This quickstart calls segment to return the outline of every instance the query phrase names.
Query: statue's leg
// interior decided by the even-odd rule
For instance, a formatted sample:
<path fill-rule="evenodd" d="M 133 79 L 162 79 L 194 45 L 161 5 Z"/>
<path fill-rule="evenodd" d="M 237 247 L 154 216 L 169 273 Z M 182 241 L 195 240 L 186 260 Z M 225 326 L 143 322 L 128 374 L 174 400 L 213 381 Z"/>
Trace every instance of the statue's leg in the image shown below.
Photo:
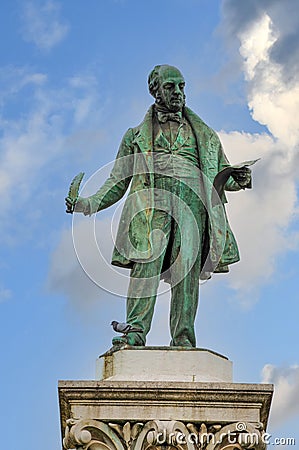
<path fill-rule="evenodd" d="M 199 290 L 199 265 L 197 261 L 188 273 L 180 283 L 172 287 L 170 314 L 170 328 L 172 339 L 170 346 L 196 347 L 196 341 L 194 325 L 198 304 Z"/>
<path fill-rule="evenodd" d="M 154 254 L 150 261 L 146 262 L 136 262 L 131 270 L 127 301 L 127 315 L 126 322 L 143 330 L 143 333 L 130 333 L 127 339 L 128 345 L 145 345 L 146 340 L 146 336 L 150 330 L 156 299 L 156 295 L 160 280 L 160 275 L 167 246 L 169 240 L 171 225 L 171 218 L 167 212 L 155 209 L 152 221 L 152 230 L 158 230 L 158 233 L 153 232 L 152 237 L 153 250 Z"/>
<path fill-rule="evenodd" d="M 196 341 L 194 325 L 198 305 L 199 289 L 199 280 L 201 264 L 201 256 L 202 240 L 205 226 L 206 212 L 201 200 L 193 193 L 189 194 L 187 189 L 180 196 L 184 203 L 178 204 L 179 210 L 174 214 L 178 219 L 173 225 L 173 245 L 171 259 L 171 281 L 172 289 L 170 313 L 170 330 L 172 338 L 170 346 L 196 347 Z"/>

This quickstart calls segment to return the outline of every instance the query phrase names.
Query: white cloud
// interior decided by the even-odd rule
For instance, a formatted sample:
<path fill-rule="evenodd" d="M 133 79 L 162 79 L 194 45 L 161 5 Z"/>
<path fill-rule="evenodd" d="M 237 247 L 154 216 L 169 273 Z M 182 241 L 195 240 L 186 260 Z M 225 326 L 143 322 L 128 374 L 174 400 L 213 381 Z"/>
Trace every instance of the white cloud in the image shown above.
<path fill-rule="evenodd" d="M 265 13 L 260 20 L 256 22 L 248 29 L 246 31 L 240 32 L 240 41 L 241 39 L 240 53 L 244 59 L 244 65 L 246 69 L 245 74 L 247 80 L 252 80 L 255 76 L 257 66 L 262 62 L 269 62 L 269 51 L 270 49 L 277 39 L 273 32 L 271 18 Z"/>
<path fill-rule="evenodd" d="M 5 103 L 16 95 L 24 88 L 30 86 L 34 88 L 41 86 L 47 82 L 47 75 L 43 73 L 37 72 L 33 72 L 29 69 L 25 67 L 4 66 L 0 68 L 0 101 L 3 107 L 5 107 Z"/>
<path fill-rule="evenodd" d="M 282 66 L 270 59 L 270 51 L 277 38 L 274 25 L 268 15 L 264 14 L 260 19 L 244 32 L 240 33 L 239 37 L 241 43 L 240 52 L 244 60 L 244 71 L 249 87 L 248 103 L 254 119 L 267 126 L 272 134 L 291 149 L 299 143 L 299 129 L 297 115 L 299 104 L 299 82 L 293 83 L 284 80 Z"/>
<path fill-rule="evenodd" d="M 13 231 L 21 222 L 23 227 L 27 215 L 32 217 L 32 204 L 37 212 L 37 196 L 43 205 L 45 201 L 42 197 L 46 190 L 45 180 L 49 174 L 55 170 L 63 170 L 64 165 L 60 163 L 58 169 L 56 164 L 57 158 L 69 165 L 82 155 L 82 147 L 87 150 L 91 148 L 95 149 L 101 139 L 99 131 L 99 114 L 98 101 L 99 95 L 96 80 L 79 90 L 69 80 L 65 80 L 60 87 L 52 88 L 47 80 L 46 74 L 35 73 L 25 68 L 17 68 L 9 67 L 10 83 L 7 77 L 1 78 L 1 74 L 5 73 L 5 68 L 0 69 L 0 82 L 5 92 L 2 97 L 2 109 L 0 119 L 2 127 L 2 134 L 0 138 L 0 183 L 1 205 L 0 215 L 1 221 L 1 239 L 6 240 L 9 234 L 14 235 Z M 12 119 L 10 110 L 20 99 L 20 105 L 26 105 L 26 109 L 21 112 L 17 109 Z M 79 138 L 83 127 L 85 131 L 79 140 L 81 147 L 72 144 L 74 134 Z M 30 85 L 30 91 L 23 91 L 24 86 Z M 85 103 L 84 114 L 82 112 L 81 102 Z M 26 102 L 26 94 L 31 101 Z M 71 162 L 69 153 L 71 150 L 72 154 Z M 90 82 L 90 75 L 86 75 Z M 33 221 L 30 226 L 35 226 Z M 82 81 L 85 76 L 81 75 Z"/>
<path fill-rule="evenodd" d="M 64 293 L 77 307 L 82 308 L 95 301 L 103 294 L 95 283 L 93 283 L 84 271 L 78 261 L 75 251 L 73 243 L 71 231 L 68 229 L 62 231 L 59 243 L 51 257 L 50 268 L 48 278 L 48 287 L 51 291 Z M 82 233 L 82 239 L 84 239 L 85 231 L 88 237 L 88 221 L 86 220 L 82 225 L 78 231 Z M 87 245 L 87 252 L 89 248 L 89 245 Z"/>
<path fill-rule="evenodd" d="M 254 119 L 267 126 L 272 135 L 234 132 L 228 133 L 221 132 L 220 135 L 227 153 L 233 164 L 247 159 L 262 158 L 253 168 L 253 190 L 229 195 L 229 204 L 228 208 L 240 248 L 242 262 L 232 267 L 229 282 L 239 299 L 247 305 L 258 299 L 260 286 L 268 282 L 275 269 L 275 265 L 278 255 L 291 249 L 291 241 L 295 250 L 298 240 L 298 235 L 291 236 L 289 227 L 296 214 L 297 198 L 296 191 L 299 130 L 296 114 L 299 107 L 299 83 L 288 83 L 282 75 L 282 67 L 270 59 L 270 54 L 278 35 L 268 14 L 261 13 L 260 17 L 239 32 L 240 53 L 244 61 L 243 68 L 248 89 L 248 103 Z"/>
<path fill-rule="evenodd" d="M 63 40 L 66 36 L 69 30 L 69 25 L 63 23 L 59 16 L 60 14 L 60 5 L 52 0 L 49 0 L 41 4 L 35 1 L 29 1 L 25 3 L 23 11 L 22 20 L 23 24 L 22 31 L 22 35 L 25 41 L 34 43 L 38 47 L 43 50 L 49 50 Z"/>
<path fill-rule="evenodd" d="M 60 86 L 53 87 L 46 74 L 35 72 L 26 67 L 16 67 L 11 66 L 0 68 L 0 120 L 2 132 L 0 138 L 0 192 L 1 198 L 0 221 L 0 244 L 12 246 L 31 241 L 36 246 L 43 245 L 51 239 L 51 233 L 55 233 L 49 223 L 53 218 L 53 199 L 61 187 L 58 182 L 65 176 L 66 168 L 81 163 L 82 157 L 86 161 L 93 151 L 97 150 L 103 138 L 100 128 L 101 109 L 99 99 L 100 95 L 96 78 L 89 73 L 75 75 L 80 82 L 75 84 L 70 80 L 63 80 Z M 0 302 L 11 297 L 11 291 L 5 286 L 0 286 Z M 82 273 L 82 286 L 86 282 L 86 275 Z M 60 200 L 63 209 L 63 193 Z M 82 111 L 82 104 L 84 104 L 84 115 Z M 80 281 L 80 276 L 75 279 Z"/>
<path fill-rule="evenodd" d="M 275 270 L 276 257 L 280 254 L 290 250 L 290 241 L 294 246 L 294 241 L 287 230 L 292 220 L 296 207 L 296 187 L 291 167 L 280 169 L 284 164 L 284 160 L 286 149 L 280 142 L 265 134 L 261 135 L 235 132 L 229 133 L 221 132 L 220 136 L 231 162 L 237 163 L 247 159 L 263 158 L 252 167 L 253 175 L 253 189 L 234 193 L 228 193 L 228 209 L 231 225 L 235 233 L 241 253 L 241 262 L 231 267 L 231 274 L 227 279 L 230 285 L 236 292 L 237 298 L 245 305 L 251 304 L 258 299 L 259 290 L 261 286 L 269 281 Z"/>
<path fill-rule="evenodd" d="M 58 244 L 51 257 L 47 286 L 51 292 L 62 293 L 66 296 L 69 305 L 74 308 L 86 319 L 90 320 L 90 314 L 105 305 L 105 311 L 112 309 L 115 302 L 119 302 L 118 315 L 118 320 L 124 320 L 125 299 L 129 280 L 130 271 L 126 269 L 118 269 L 110 265 L 113 243 L 111 233 L 111 216 L 96 220 L 96 231 L 98 243 L 94 240 L 94 218 L 83 217 L 75 215 L 73 236 L 70 229 L 63 230 Z M 148 337 L 148 345 L 168 345 L 170 340 L 168 323 L 169 309 L 169 291 L 169 286 L 164 283 L 161 283 L 159 296 L 155 310 L 155 316 L 151 332 Z M 76 256 L 79 255 L 81 265 Z M 76 243 L 74 249 L 73 237 Z"/>
<path fill-rule="evenodd" d="M 262 373 L 262 383 L 273 383 L 275 387 L 272 409 L 271 416 L 271 421 L 274 427 L 280 425 L 299 413 L 299 366 L 296 365 L 288 367 L 278 367 L 268 364 L 264 366 Z"/>
<path fill-rule="evenodd" d="M 26 201 L 34 190 L 32 183 L 37 183 L 37 178 L 42 179 L 41 171 L 43 167 L 61 148 L 63 144 L 63 137 L 61 133 L 56 134 L 54 128 L 48 122 L 50 112 L 46 105 L 40 104 L 38 108 L 30 114 L 26 120 L 21 119 L 16 121 L 7 123 L 3 135 L 0 140 L 1 157 L 0 180 L 0 191 L 2 199 L 2 206 L 0 214 L 4 217 L 15 208 L 19 209 L 22 203 Z"/>
<path fill-rule="evenodd" d="M 72 236 L 70 229 L 63 232 L 59 243 L 52 257 L 49 279 L 49 286 L 64 286 L 64 290 L 68 292 L 68 297 L 75 299 L 79 296 L 82 300 L 82 287 L 78 290 L 78 285 L 84 277 L 88 279 L 84 281 L 84 297 L 93 300 L 103 293 L 99 288 L 123 296 L 126 294 L 129 274 L 129 270 L 119 270 L 110 264 L 111 257 L 113 246 L 111 231 L 111 217 L 105 218 L 101 220 L 94 221 L 95 215 L 91 218 L 74 215 L 73 234 Z"/>
<path fill-rule="evenodd" d="M 94 93 L 97 88 L 97 82 L 96 78 L 92 75 L 85 75 L 81 76 L 77 75 L 69 79 L 70 86 L 78 92 L 84 95 L 78 95 L 73 99 L 73 103 L 75 108 L 75 112 L 74 119 L 76 124 L 82 123 L 85 119 L 89 117 L 90 113 L 93 108 L 94 102 L 95 100 Z"/>
<path fill-rule="evenodd" d="M 49 275 L 49 287 L 56 289 L 61 285 L 70 299 L 82 298 L 82 288 L 78 289 L 78 283 L 84 276 L 89 278 L 89 282 L 84 282 L 84 298 L 93 299 L 95 292 L 97 298 L 99 294 L 99 288 L 114 295 L 122 297 L 126 297 L 129 282 L 130 270 L 126 269 L 122 269 L 111 265 L 111 258 L 113 250 L 116 230 L 119 219 L 120 208 L 117 208 L 115 214 L 100 218 L 95 216 L 87 217 L 77 214 L 73 215 L 73 223 L 72 236 L 70 230 L 63 231 L 60 240 L 56 249 L 52 256 Z M 169 291 L 170 287 L 165 283 L 161 283 L 159 289 L 160 293 Z M 75 283 L 71 280 L 76 280 Z"/>
<path fill-rule="evenodd" d="M 222 4 L 223 20 L 222 28 L 226 36 L 231 40 L 235 41 L 236 36 L 242 34 L 251 28 L 255 28 L 256 33 L 252 35 L 252 49 L 254 54 L 258 51 L 260 46 L 264 46 L 268 39 L 268 32 L 271 28 L 271 33 L 275 40 L 271 46 L 270 56 L 271 63 L 278 63 L 283 73 L 283 77 L 290 82 L 298 80 L 298 59 L 299 25 L 298 0 L 286 0 L 282 2 L 281 0 L 247 0 L 245 3 L 238 0 L 223 0 Z M 268 28 L 259 29 L 259 23 L 268 21 Z M 275 34 L 273 28 L 272 24 L 275 24 Z M 251 61 L 256 57 L 252 56 Z"/>

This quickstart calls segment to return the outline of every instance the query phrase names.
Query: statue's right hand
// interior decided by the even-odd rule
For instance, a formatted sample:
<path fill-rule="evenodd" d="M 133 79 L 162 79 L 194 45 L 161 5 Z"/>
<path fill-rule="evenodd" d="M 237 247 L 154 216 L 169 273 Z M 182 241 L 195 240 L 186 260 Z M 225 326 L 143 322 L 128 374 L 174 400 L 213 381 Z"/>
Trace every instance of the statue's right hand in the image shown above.
<path fill-rule="evenodd" d="M 69 197 L 66 197 L 65 199 L 66 209 L 66 213 L 68 213 L 72 214 L 74 210 L 74 207 L 75 203 L 73 199 Z"/>
<path fill-rule="evenodd" d="M 75 200 L 70 197 L 65 197 L 66 211 L 67 213 L 80 212 L 84 213 L 85 215 L 89 214 L 89 202 L 87 198 L 79 197 Z"/>
<path fill-rule="evenodd" d="M 80 185 L 84 175 L 84 172 L 81 172 L 75 176 L 72 181 L 70 185 L 68 196 L 65 198 L 66 206 L 67 207 L 66 212 L 72 214 L 74 211 L 81 212 L 88 214 L 90 212 L 86 212 L 89 208 L 89 201 L 78 196 Z M 84 208 L 83 207 L 83 200 L 85 201 Z"/>

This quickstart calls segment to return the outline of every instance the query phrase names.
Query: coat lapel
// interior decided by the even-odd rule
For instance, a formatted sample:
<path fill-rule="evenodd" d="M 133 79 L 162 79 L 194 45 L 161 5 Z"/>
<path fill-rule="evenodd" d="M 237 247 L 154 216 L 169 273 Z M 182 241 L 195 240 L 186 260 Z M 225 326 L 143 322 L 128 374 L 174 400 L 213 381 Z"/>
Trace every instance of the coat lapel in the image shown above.
<path fill-rule="evenodd" d="M 141 151 L 141 152 L 146 153 L 151 152 L 153 147 L 153 126 L 152 122 L 153 110 L 153 105 L 152 105 L 147 112 L 145 116 L 143 121 L 136 129 L 135 139 L 133 140 L 133 144 L 136 143 L 139 147 Z"/>
<path fill-rule="evenodd" d="M 212 133 L 210 128 L 189 108 L 185 107 L 185 115 L 190 124 L 192 128 L 197 141 L 198 149 L 200 153 L 200 164 L 201 168 L 205 174 L 207 174 L 208 164 L 209 147 L 209 143 L 210 137 Z"/>
<path fill-rule="evenodd" d="M 151 177 L 153 176 L 154 169 L 153 160 L 152 153 L 153 155 L 153 104 L 147 112 L 142 123 L 135 129 L 135 138 L 132 143 L 139 147 L 141 153 L 144 155 L 147 166 Z"/>

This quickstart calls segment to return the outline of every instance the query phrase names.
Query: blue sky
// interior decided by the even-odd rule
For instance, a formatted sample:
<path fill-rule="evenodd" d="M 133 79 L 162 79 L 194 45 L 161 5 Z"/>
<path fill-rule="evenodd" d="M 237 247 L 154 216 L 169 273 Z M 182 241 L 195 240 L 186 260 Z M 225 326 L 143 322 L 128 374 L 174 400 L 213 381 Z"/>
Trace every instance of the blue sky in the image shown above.
<path fill-rule="evenodd" d="M 202 287 L 197 324 L 198 347 L 206 347 L 227 355 L 234 363 L 235 382 L 275 382 L 276 390 L 269 429 L 274 437 L 295 437 L 298 443 L 299 396 L 298 315 L 299 236 L 298 231 L 298 154 L 299 132 L 297 113 L 299 105 L 298 48 L 299 13 L 295 0 L 249 0 L 242 2 L 235 0 L 148 0 L 30 1 L 21 0 L 1 3 L 0 76 L 0 180 L 1 204 L 0 212 L 1 270 L 0 280 L 1 338 L 1 404 L 4 447 L 8 449 L 23 448 L 51 450 L 60 448 L 59 413 L 57 399 L 57 379 L 93 379 L 95 371 L 95 358 L 109 348 L 113 334 L 109 324 L 111 319 L 124 319 L 124 299 L 97 286 L 84 273 L 75 255 L 72 239 L 72 218 L 64 212 L 64 201 L 71 178 L 82 169 L 88 178 L 113 159 L 126 128 L 139 124 L 152 101 L 147 89 L 147 76 L 155 64 L 167 63 L 179 67 L 186 78 L 187 104 L 218 132 L 232 163 L 261 156 L 261 162 L 254 167 L 253 191 L 229 194 L 229 217 L 240 247 L 242 260 L 226 276 L 216 276 Z M 149 345 L 168 345 L 168 293 L 159 298 Z M 96 217 L 96 224 L 101 250 L 107 260 L 111 251 L 109 240 L 111 218 L 115 211 L 111 208 Z M 95 219 L 77 217 L 74 223 L 75 236 L 83 243 Z M 85 255 L 93 263 L 91 244 L 88 240 Z"/>

